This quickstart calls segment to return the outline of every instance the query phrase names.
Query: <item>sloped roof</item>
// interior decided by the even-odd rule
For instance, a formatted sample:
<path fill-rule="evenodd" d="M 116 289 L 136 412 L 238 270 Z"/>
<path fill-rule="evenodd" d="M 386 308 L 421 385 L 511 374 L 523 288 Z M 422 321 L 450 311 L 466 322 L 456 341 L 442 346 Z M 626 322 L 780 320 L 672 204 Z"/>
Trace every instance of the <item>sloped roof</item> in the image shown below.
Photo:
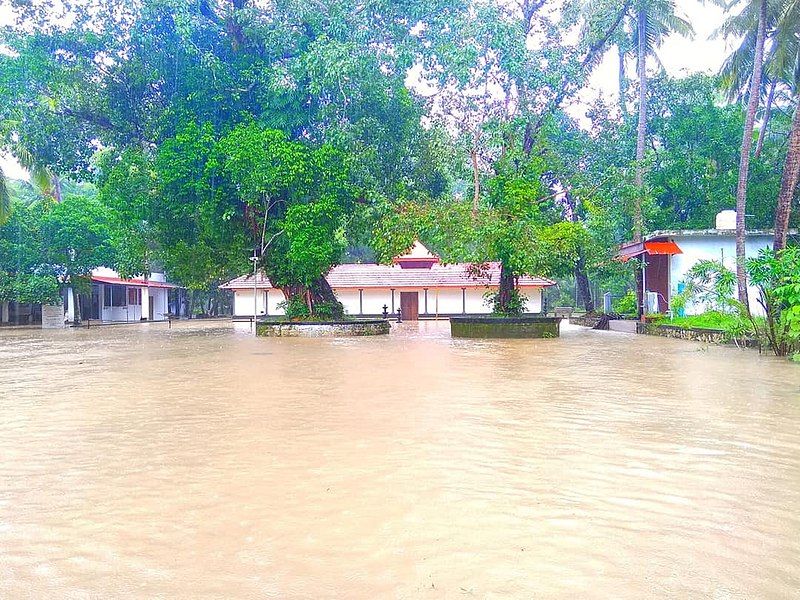
<path fill-rule="evenodd" d="M 431 252 L 421 243 L 419 241 L 415 241 L 410 250 L 405 254 L 395 257 L 393 261 L 400 264 L 404 263 L 415 262 L 431 263 L 432 264 L 440 262 L 440 257 L 437 255 Z"/>
<path fill-rule="evenodd" d="M 487 263 L 477 276 L 473 275 L 472 265 L 462 263 L 446 265 L 436 264 L 426 269 L 404 269 L 397 265 L 380 265 L 372 263 L 346 264 L 333 267 L 325 278 L 333 289 L 405 288 L 469 287 L 498 285 L 500 277 L 500 263 Z M 529 287 L 546 287 L 555 285 L 554 281 L 539 277 L 521 276 L 517 285 Z M 225 289 L 253 289 L 253 277 L 249 275 L 234 279 L 219 287 Z M 256 288 L 261 289 L 273 289 L 272 283 L 260 272 L 256 279 Z"/>

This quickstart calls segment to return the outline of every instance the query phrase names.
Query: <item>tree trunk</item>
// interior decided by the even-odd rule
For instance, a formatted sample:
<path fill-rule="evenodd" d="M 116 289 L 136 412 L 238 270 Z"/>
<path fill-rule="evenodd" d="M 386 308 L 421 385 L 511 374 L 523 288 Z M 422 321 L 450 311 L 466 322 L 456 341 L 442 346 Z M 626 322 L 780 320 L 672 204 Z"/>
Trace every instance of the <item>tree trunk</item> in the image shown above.
<path fill-rule="evenodd" d="M 621 113 L 624 118 L 628 118 L 628 112 L 625 93 L 627 88 L 627 81 L 625 63 L 625 52 L 621 45 L 617 45 L 618 53 L 618 58 L 619 62 L 618 69 L 619 99 Z"/>
<path fill-rule="evenodd" d="M 582 251 L 580 251 L 574 271 L 575 278 L 579 296 L 587 313 L 593 313 L 595 310 L 595 305 L 592 296 L 588 276 L 586 272 L 585 259 Z"/>
<path fill-rule="evenodd" d="M 515 278 L 513 273 L 504 260 L 501 263 L 501 270 L 498 293 L 498 301 L 497 303 L 499 311 L 504 314 L 508 314 L 511 303 L 513 293 L 516 287 Z"/>
<path fill-rule="evenodd" d="M 633 220 L 633 241 L 641 242 L 644 225 L 643 221 L 642 204 L 644 192 L 644 159 L 647 116 L 646 36 L 647 22 L 647 14 L 645 10 L 640 8 L 637 13 L 638 25 L 638 46 L 637 63 L 639 84 L 639 110 L 637 128 L 636 163 L 635 182 L 637 190 L 634 201 Z"/>
<path fill-rule="evenodd" d="M 329 303 L 336 303 L 338 300 L 330 285 L 324 276 L 319 276 L 313 283 L 310 289 L 312 294 L 312 299 L 315 304 L 320 302 Z"/>
<path fill-rule="evenodd" d="M 473 219 L 477 217 L 479 209 L 480 191 L 480 182 L 477 152 L 477 148 L 473 146 L 470 151 L 470 155 L 473 173 L 473 186 L 474 184 L 473 200 L 472 215 Z"/>
<path fill-rule="evenodd" d="M 781 186 L 777 201 L 775 223 L 774 249 L 776 252 L 786 247 L 788 230 L 792 204 L 797 188 L 800 177 L 800 100 L 794 114 L 788 147 L 782 174 Z"/>
<path fill-rule="evenodd" d="M 77 287 L 73 280 L 71 288 L 73 297 L 74 317 L 74 324 L 80 324 L 82 319 L 79 294 Z"/>
<path fill-rule="evenodd" d="M 758 158 L 761 154 L 766 133 L 771 115 L 775 90 L 777 82 L 777 78 L 771 81 L 766 103 L 763 123 L 760 129 L 754 154 L 754 158 Z"/>
<path fill-rule="evenodd" d="M 63 199 L 62 190 L 62 186 L 60 178 L 58 175 L 53 174 L 51 177 L 50 186 L 51 190 L 50 190 L 52 197 L 56 203 L 61 203 Z"/>
<path fill-rule="evenodd" d="M 187 310 L 187 315 L 186 315 L 189 319 L 193 318 L 193 313 L 195 298 L 196 290 L 190 290 L 189 294 Z"/>
<path fill-rule="evenodd" d="M 736 203 L 736 267 L 738 299 L 749 310 L 749 306 L 747 286 L 747 276 L 745 268 L 746 246 L 746 226 L 745 222 L 746 210 L 747 188 L 754 122 L 759 99 L 759 90 L 761 81 L 766 30 L 767 7 L 766 0 L 761 0 L 754 58 L 753 71 L 751 76 L 749 98 L 742 141 Z"/>
<path fill-rule="evenodd" d="M 320 303 L 330 304 L 333 308 L 332 312 L 334 318 L 341 318 L 345 315 L 343 307 L 335 295 L 326 278 L 321 275 L 315 279 L 310 287 L 306 287 L 301 284 L 295 284 L 284 286 L 281 290 L 288 301 L 298 297 L 302 299 L 311 315 L 316 314 L 316 308 Z"/>

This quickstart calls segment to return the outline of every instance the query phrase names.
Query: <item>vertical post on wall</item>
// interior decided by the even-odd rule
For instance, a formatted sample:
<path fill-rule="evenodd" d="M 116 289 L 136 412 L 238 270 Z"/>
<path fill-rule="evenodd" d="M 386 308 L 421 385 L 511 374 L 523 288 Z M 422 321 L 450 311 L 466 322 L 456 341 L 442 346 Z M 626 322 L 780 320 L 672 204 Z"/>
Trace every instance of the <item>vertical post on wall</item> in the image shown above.
<path fill-rule="evenodd" d="M 643 253 L 641 260 L 642 282 L 642 319 L 643 321 L 647 313 L 647 297 L 646 274 L 646 265 L 645 258 Z"/>
<path fill-rule="evenodd" d="M 359 289 L 359 315 L 363 315 L 363 289 Z"/>
<path fill-rule="evenodd" d="M 391 288 L 391 312 L 394 313 L 395 311 L 395 289 Z"/>
<path fill-rule="evenodd" d="M 427 315 L 428 313 L 428 288 L 424 288 L 424 314 Z"/>
<path fill-rule="evenodd" d="M 266 289 L 265 292 L 265 315 L 269 316 L 268 303 L 268 299 L 269 289 Z"/>
<path fill-rule="evenodd" d="M 258 257 L 257 250 L 258 249 L 254 248 L 253 255 L 250 259 L 253 264 L 253 287 L 254 309 L 253 317 L 252 322 L 252 328 L 255 336 L 257 333 L 256 323 L 257 315 L 257 271 Z"/>
<path fill-rule="evenodd" d="M 466 314 L 466 288 L 462 288 L 462 314 Z"/>

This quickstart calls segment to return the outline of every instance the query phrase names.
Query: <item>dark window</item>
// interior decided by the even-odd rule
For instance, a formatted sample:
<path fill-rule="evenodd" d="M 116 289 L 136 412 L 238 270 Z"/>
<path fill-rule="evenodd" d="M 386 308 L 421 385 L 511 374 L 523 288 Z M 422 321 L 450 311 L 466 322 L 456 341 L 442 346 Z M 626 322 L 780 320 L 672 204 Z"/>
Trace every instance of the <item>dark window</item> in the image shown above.
<path fill-rule="evenodd" d="M 141 305 L 141 288 L 128 288 L 128 305 Z"/>
<path fill-rule="evenodd" d="M 126 295 L 124 286 L 112 285 L 112 306 L 117 307 L 121 307 L 126 306 Z"/>

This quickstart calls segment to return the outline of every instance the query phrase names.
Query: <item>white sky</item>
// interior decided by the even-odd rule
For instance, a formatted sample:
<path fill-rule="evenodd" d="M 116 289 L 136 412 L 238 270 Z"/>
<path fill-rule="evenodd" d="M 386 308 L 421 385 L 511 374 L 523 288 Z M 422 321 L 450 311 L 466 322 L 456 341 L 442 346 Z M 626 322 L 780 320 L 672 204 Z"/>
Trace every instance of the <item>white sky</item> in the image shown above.
<path fill-rule="evenodd" d="M 702 72 L 711 74 L 718 70 L 724 58 L 731 48 L 731 44 L 719 39 L 712 39 L 713 33 L 723 21 L 723 9 L 708 3 L 703 5 L 697 0 L 677 0 L 678 9 L 691 23 L 695 30 L 695 37 L 687 40 L 676 35 L 668 38 L 658 53 L 668 73 L 673 76 L 687 75 L 693 73 Z M 617 55 L 613 51 L 608 53 L 591 77 L 588 88 L 579 94 L 578 101 L 570 110 L 573 116 L 580 118 L 583 102 L 602 94 L 610 100 L 618 96 Z M 0 156 L 0 165 L 7 176 L 20 179 L 27 179 L 27 173 L 10 157 Z M 0 0 L 0 25 L 8 24 L 10 20 L 10 8 Z"/>

